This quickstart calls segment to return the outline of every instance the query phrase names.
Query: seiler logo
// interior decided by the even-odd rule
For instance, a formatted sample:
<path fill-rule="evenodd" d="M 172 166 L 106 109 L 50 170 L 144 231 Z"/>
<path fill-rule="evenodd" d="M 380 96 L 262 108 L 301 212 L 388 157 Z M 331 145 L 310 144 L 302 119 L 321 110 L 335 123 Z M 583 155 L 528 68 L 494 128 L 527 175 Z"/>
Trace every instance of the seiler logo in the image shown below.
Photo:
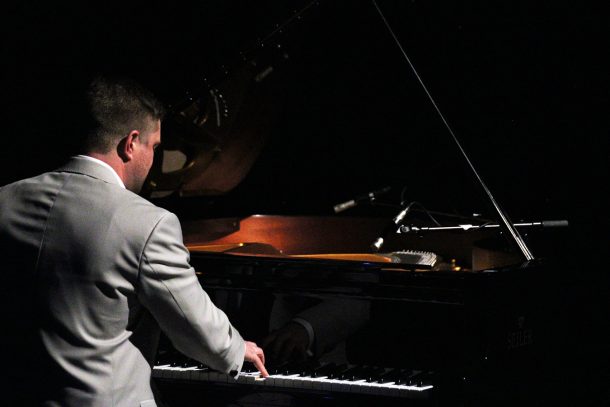
<path fill-rule="evenodd" d="M 525 323 L 525 316 L 519 316 L 516 321 L 517 329 L 513 331 L 509 331 L 507 335 L 507 349 L 513 349 L 531 345 L 533 344 L 533 330 L 530 328 L 526 328 Z"/>

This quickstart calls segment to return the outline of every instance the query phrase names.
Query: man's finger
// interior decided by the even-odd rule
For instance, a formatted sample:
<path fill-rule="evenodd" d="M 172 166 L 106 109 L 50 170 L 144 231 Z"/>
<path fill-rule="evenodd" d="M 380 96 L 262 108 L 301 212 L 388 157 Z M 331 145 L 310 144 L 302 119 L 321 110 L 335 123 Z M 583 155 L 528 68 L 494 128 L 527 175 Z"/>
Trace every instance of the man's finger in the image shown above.
<path fill-rule="evenodd" d="M 261 374 L 264 377 L 268 377 L 269 375 L 263 363 L 260 358 L 257 357 L 253 362 L 255 366 Z"/>
<path fill-rule="evenodd" d="M 264 352 L 262 348 L 258 347 L 257 349 L 257 353 L 261 360 L 264 365 L 265 363 L 265 356 Z"/>

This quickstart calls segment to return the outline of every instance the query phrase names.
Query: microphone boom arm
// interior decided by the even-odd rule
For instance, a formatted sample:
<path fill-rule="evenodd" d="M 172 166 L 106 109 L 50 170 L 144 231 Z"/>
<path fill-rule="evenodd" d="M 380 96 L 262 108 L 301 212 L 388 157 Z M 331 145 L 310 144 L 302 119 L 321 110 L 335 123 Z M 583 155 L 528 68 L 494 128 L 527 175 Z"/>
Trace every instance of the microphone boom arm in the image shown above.
<path fill-rule="evenodd" d="M 458 230 L 467 231 L 474 230 L 498 228 L 502 226 L 500 224 L 486 224 L 478 225 L 466 224 L 462 224 L 455 226 L 421 227 L 413 226 L 400 225 L 398 229 L 398 233 L 407 233 L 412 232 L 417 233 L 426 232 Z M 551 227 L 568 227 L 568 220 L 550 220 L 548 221 L 543 221 L 527 222 L 515 223 L 513 227 L 540 227 L 544 228 Z"/>

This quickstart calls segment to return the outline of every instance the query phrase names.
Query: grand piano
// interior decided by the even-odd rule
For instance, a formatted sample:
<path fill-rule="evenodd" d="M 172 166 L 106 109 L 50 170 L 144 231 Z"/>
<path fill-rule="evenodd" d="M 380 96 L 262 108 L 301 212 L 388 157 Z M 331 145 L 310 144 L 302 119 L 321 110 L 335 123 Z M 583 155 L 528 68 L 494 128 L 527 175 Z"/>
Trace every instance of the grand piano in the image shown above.
<path fill-rule="evenodd" d="M 440 259 L 430 262 L 423 250 L 402 251 L 409 239 L 399 239 L 397 250 L 380 254 L 367 252 L 367 236 L 384 225 L 369 219 L 255 215 L 242 219 L 215 219 L 186 225 L 185 234 L 201 283 L 245 336 L 265 344 L 272 378 L 257 382 L 249 375 L 237 380 L 217 376 L 199 364 L 165 349 L 154 372 L 157 377 L 182 403 L 193 398 L 204 382 L 218 387 L 237 386 L 229 395 L 240 394 L 244 402 L 259 399 L 262 406 L 267 402 L 263 395 L 289 394 L 293 405 L 311 404 L 314 396 L 345 405 L 356 401 L 367 402 L 405 403 L 403 398 L 426 405 L 458 405 L 475 400 L 482 404 L 533 397 L 541 385 L 549 331 L 547 316 L 551 314 L 548 269 L 542 261 L 495 266 L 490 263 L 478 270 L 460 261 L 459 253 L 447 263 Z M 306 321 L 314 328 L 314 341 L 304 354 L 299 341 L 267 342 L 276 333 L 295 334 L 293 319 Z M 462 246 L 459 250 L 490 261 L 506 262 L 507 257 L 479 247 L 458 234 L 442 236 Z M 209 239 L 200 230 L 213 230 L 220 225 L 236 229 L 218 239 Z M 283 355 L 281 346 L 295 346 L 294 352 Z M 429 241 L 422 247 L 442 249 L 427 238 L 417 237 Z M 346 230 L 352 230 L 351 239 L 343 239 Z"/>
<path fill-rule="evenodd" d="M 557 331 L 553 314 L 559 298 L 553 280 L 560 269 L 568 222 L 564 219 L 523 219 L 513 223 L 479 184 L 453 143 L 442 139 L 438 128 L 422 130 L 422 120 L 438 120 L 423 91 L 408 105 L 417 112 L 399 113 L 400 94 L 384 91 L 379 99 L 350 100 L 364 96 L 362 87 L 384 86 L 379 73 L 396 75 L 399 91 L 417 89 L 413 74 L 405 63 L 403 75 L 387 66 L 370 71 L 366 83 L 356 82 L 366 63 L 378 62 L 389 48 L 373 41 L 392 41 L 383 23 L 384 14 L 375 2 L 353 5 L 357 18 L 376 26 L 374 32 L 352 40 L 347 52 L 334 51 L 346 59 L 359 39 L 367 38 L 357 57 L 365 61 L 350 65 L 335 55 L 330 62 L 316 61 L 332 27 L 315 24 L 346 14 L 343 7 L 305 2 L 270 33 L 219 70 L 170 103 L 170 112 L 164 123 L 164 140 L 144 192 L 151 200 L 178 213 L 183 223 L 184 239 L 203 287 L 228 315 L 243 336 L 264 345 L 271 377 L 262 381 L 249 365 L 236 381 L 180 354 L 164 341 L 153 374 L 161 395 L 169 404 L 197 406 L 212 398 L 220 405 L 297 405 L 326 404 L 451 405 L 495 405 L 544 401 L 552 384 L 542 378 L 549 375 Z M 330 87 L 323 92 L 293 85 L 318 64 L 327 67 L 340 65 L 324 73 L 344 82 L 333 87 L 316 71 L 317 79 Z M 330 47 L 355 34 L 353 21 L 338 38 Z M 312 21 L 310 27 L 293 30 L 294 21 Z M 334 140 L 324 140 L 323 126 L 336 132 Z M 365 116 L 357 126 L 339 121 Z M 255 212 L 243 202 L 257 202 Z M 515 232 L 527 254 L 515 241 Z M 430 204 L 419 202 L 424 194 Z"/>

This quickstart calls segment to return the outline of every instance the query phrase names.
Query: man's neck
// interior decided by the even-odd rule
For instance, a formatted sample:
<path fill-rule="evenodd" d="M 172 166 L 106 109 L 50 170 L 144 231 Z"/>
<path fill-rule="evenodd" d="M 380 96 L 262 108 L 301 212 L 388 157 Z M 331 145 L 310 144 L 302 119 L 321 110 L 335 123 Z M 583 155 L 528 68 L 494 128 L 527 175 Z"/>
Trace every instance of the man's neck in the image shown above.
<path fill-rule="evenodd" d="M 124 166 L 122 160 L 118 156 L 110 154 L 105 154 L 93 152 L 89 152 L 82 155 L 84 155 L 99 160 L 111 167 L 118 176 L 122 182 L 123 186 L 127 185 L 126 184 Z"/>

